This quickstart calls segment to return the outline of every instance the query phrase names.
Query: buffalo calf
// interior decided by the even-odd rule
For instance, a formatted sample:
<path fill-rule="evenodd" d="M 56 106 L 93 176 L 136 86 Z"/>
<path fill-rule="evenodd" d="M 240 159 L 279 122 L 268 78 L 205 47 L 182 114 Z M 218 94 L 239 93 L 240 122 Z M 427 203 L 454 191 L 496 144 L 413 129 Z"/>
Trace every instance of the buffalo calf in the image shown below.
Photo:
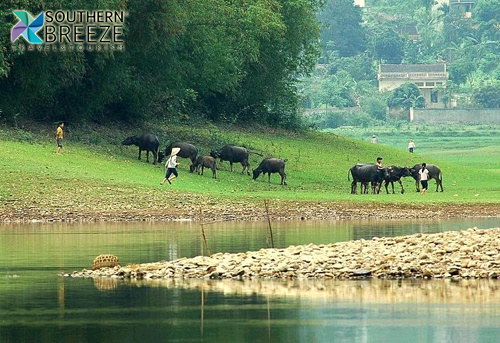
<path fill-rule="evenodd" d="M 204 168 L 206 167 L 211 169 L 212 171 L 212 176 L 215 180 L 217 178 L 216 163 L 216 159 L 210 156 L 198 156 L 195 162 L 190 168 L 190 172 L 194 172 L 196 170 L 197 173 L 200 174 L 200 167 L 201 169 L 201 175 L 203 175 Z"/>
<path fill-rule="evenodd" d="M 389 166 L 391 167 L 387 167 L 387 174 L 385 178 L 384 177 L 386 193 L 389 194 L 388 188 L 388 184 L 390 183 L 392 187 L 392 193 L 395 194 L 394 187 L 394 182 L 398 182 L 400 184 L 401 188 L 401 192 L 403 195 L 405 191 L 403 184 L 401 180 L 402 177 L 406 177 L 411 175 L 409 168 L 405 167 Z"/>

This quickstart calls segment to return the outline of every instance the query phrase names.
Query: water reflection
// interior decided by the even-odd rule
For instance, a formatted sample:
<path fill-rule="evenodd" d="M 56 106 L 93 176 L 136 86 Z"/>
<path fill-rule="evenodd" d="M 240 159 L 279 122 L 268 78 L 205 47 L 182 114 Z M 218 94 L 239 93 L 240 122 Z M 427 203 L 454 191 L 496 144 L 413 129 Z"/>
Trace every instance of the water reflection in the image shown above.
<path fill-rule="evenodd" d="M 22 337 L 34 342 L 40 333 L 50 341 L 68 341 L 91 342 L 95 341 L 120 342 L 136 341 L 133 337 L 155 341 L 240 342 L 330 342 L 358 342 L 497 342 L 498 332 L 497 325 L 500 319 L 500 282 L 493 280 L 382 280 L 361 281 L 307 280 L 248 280 L 244 281 L 226 280 L 173 280 L 61 279 L 64 283 L 64 304 L 56 309 L 49 305 L 42 310 L 12 310 L 0 325 L 0 342 L 3 338 Z"/>
<path fill-rule="evenodd" d="M 359 280 L 250 280 L 239 281 L 235 280 L 175 279 L 161 279 L 145 280 L 129 279 L 120 281 L 120 285 L 134 287 L 160 287 L 190 290 L 196 290 L 202 292 L 216 292 L 224 295 L 251 296 L 257 294 L 268 297 L 298 298 L 310 301 L 318 300 L 323 301 L 333 300 L 360 303 L 379 303 L 383 304 L 400 303 L 435 303 L 458 304 L 500 304 L 500 281 L 484 279 L 465 279 L 454 281 L 448 279 L 444 280 L 385 280 L 381 279 Z M 97 278 L 103 282 L 108 278 Z M 117 286 L 119 280 L 113 279 Z"/>
<path fill-rule="evenodd" d="M 95 278 L 93 279 L 94 285 L 98 290 L 105 291 L 111 291 L 117 289 L 119 280 L 115 278 Z"/>
<path fill-rule="evenodd" d="M 449 280 L 427 281 L 389 281 L 385 280 L 361 281 L 296 280 L 292 281 L 174 280 L 130 281 L 114 279 L 70 279 L 57 277 L 59 272 L 89 268 L 96 255 L 107 253 L 117 255 L 122 263 L 151 262 L 199 255 L 202 251 L 199 226 L 194 223 L 107 223 L 103 224 L 43 225 L 0 225 L 0 342 L 141 342 L 145 340 L 156 342 L 174 341 L 207 342 L 399 342 L 497 342 L 499 332 L 500 312 L 499 284 L 492 280 L 462 280 L 456 284 Z M 354 239 L 465 229 L 472 227 L 487 228 L 500 226 L 497 218 L 484 219 L 413 221 L 350 221 L 273 223 L 275 245 L 281 247 L 308 243 L 323 244 Z M 210 252 L 238 252 L 266 248 L 266 223 L 229 223 L 205 227 Z"/>

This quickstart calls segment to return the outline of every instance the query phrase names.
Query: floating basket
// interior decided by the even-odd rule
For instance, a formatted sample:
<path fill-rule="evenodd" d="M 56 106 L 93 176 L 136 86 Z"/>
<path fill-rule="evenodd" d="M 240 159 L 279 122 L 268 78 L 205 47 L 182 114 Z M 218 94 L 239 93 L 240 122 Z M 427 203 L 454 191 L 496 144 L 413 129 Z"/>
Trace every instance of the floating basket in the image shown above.
<path fill-rule="evenodd" d="M 97 256 L 94 260 L 92 264 L 92 270 L 101 269 L 99 268 L 108 267 L 112 267 L 119 266 L 120 262 L 118 258 L 114 255 L 108 254 L 104 254 Z"/>

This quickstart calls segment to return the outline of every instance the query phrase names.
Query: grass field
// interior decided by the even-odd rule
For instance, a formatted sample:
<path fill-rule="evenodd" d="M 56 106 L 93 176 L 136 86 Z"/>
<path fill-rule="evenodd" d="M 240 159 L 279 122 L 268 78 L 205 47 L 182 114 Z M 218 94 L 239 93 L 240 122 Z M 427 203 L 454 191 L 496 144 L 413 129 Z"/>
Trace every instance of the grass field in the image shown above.
<path fill-rule="evenodd" d="M 192 141 L 198 145 L 202 154 L 207 154 L 212 147 L 219 147 L 226 143 L 243 145 L 260 154 L 288 159 L 286 167 L 288 186 L 280 186 L 278 174 L 272 175 L 270 184 L 261 176 L 255 183 L 250 176 L 240 174 L 241 166 L 235 164 L 235 171 L 230 173 L 228 161 L 224 163 L 217 180 L 212 180 L 210 170 L 203 176 L 188 173 L 189 160 L 180 159 L 180 176 L 172 186 L 159 184 L 164 174 L 162 165 L 153 166 L 137 159 L 137 148 L 120 146 L 121 139 L 132 132 L 130 128 L 109 130 L 102 128 L 67 130 L 62 155 L 56 155 L 51 131 L 45 130 L 35 131 L 0 129 L 0 203 L 35 208 L 58 208 L 75 211 L 110 210 L 151 207 L 158 202 L 176 201 L 178 195 L 204 195 L 219 202 L 250 201 L 261 199 L 278 199 L 286 201 L 321 201 L 375 203 L 499 203 L 500 188 L 498 180 L 500 169 L 499 136 L 463 137 L 453 141 L 451 137 L 425 136 L 414 137 L 418 148 L 413 155 L 406 151 L 407 134 L 384 135 L 380 129 L 378 135 L 381 144 L 371 144 L 366 141 L 372 135 L 357 131 L 343 133 L 355 138 L 349 138 L 333 134 L 311 132 L 300 134 L 285 132 L 250 132 L 244 129 L 230 128 L 179 126 L 175 130 L 165 127 L 157 129 L 163 148 L 167 145 L 167 137 Z M 424 198 L 415 192 L 413 179 L 407 178 L 404 182 L 408 191 L 405 195 L 349 195 L 350 183 L 347 179 L 348 168 L 358 162 L 374 162 L 377 156 L 382 156 L 386 165 L 412 165 L 424 161 L 437 164 L 442 168 L 445 193 L 433 193 L 435 182 L 431 182 L 429 194 Z M 251 154 L 251 168 L 255 168 L 263 157 Z"/>
<path fill-rule="evenodd" d="M 377 136 L 379 144 L 393 147 L 402 150 L 406 150 L 409 139 L 413 139 L 417 146 L 416 153 L 423 156 L 464 166 L 476 167 L 480 166 L 482 170 L 486 170 L 495 173 L 500 173 L 500 126 L 484 125 L 409 125 L 398 127 L 342 128 L 332 130 L 333 133 L 365 141 L 369 141 L 373 133 Z"/>

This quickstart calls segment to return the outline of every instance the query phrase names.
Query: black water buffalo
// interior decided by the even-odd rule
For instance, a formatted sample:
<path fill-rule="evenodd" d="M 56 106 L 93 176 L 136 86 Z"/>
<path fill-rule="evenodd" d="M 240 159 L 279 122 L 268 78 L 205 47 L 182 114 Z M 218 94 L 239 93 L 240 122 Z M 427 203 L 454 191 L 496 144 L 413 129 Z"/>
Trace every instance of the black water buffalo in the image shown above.
<path fill-rule="evenodd" d="M 353 180 L 351 184 L 351 194 L 356 194 L 357 182 L 360 182 L 364 188 L 361 193 L 367 194 L 367 185 L 371 182 L 373 194 L 378 193 L 380 189 L 382 181 L 388 176 L 387 172 L 387 168 L 380 168 L 375 164 L 357 164 L 349 169 L 348 176 L 348 180 L 350 180 L 349 175 L 352 175 Z"/>
<path fill-rule="evenodd" d="M 403 184 L 401 180 L 402 177 L 406 177 L 411 175 L 409 168 L 405 167 L 391 166 L 387 167 L 387 176 L 384 178 L 385 184 L 386 193 L 389 194 L 388 189 L 388 184 L 391 183 L 392 189 L 392 193 L 395 194 L 394 187 L 394 182 L 399 182 L 399 183 L 401 187 L 401 193 L 404 194 L 404 188 Z"/>
<path fill-rule="evenodd" d="M 193 172 L 195 169 L 198 174 L 200 174 L 200 166 L 201 168 L 201 175 L 203 175 L 204 168 L 206 167 L 211 169 L 213 174 L 212 177 L 216 179 L 217 178 L 216 165 L 216 161 L 214 157 L 210 156 L 198 156 L 195 162 L 190 168 L 190 172 Z"/>
<path fill-rule="evenodd" d="M 210 156 L 216 158 L 220 158 L 220 162 L 226 161 L 230 161 L 230 167 L 231 173 L 233 170 L 233 163 L 239 163 L 243 166 L 242 175 L 246 169 L 248 175 L 250 175 L 249 168 L 250 166 L 248 160 L 249 156 L 249 152 L 246 148 L 233 145 L 227 145 L 218 151 L 214 150 L 211 151 Z"/>
<path fill-rule="evenodd" d="M 436 192 L 438 191 L 439 187 L 441 188 L 441 192 L 443 192 L 442 177 L 442 173 L 440 169 L 437 165 L 430 164 L 426 164 L 426 169 L 428 169 L 429 173 L 429 180 L 434 179 L 436 180 Z M 416 189 L 418 193 L 420 189 L 420 188 L 418 180 L 419 176 L 419 171 L 421 170 L 422 166 L 421 164 L 417 164 L 410 169 L 411 176 L 415 179 L 416 183 Z"/>
<path fill-rule="evenodd" d="M 176 147 L 181 149 L 177 155 L 179 157 L 184 158 L 188 158 L 192 161 L 192 166 L 195 162 L 197 157 L 198 152 L 198 148 L 192 144 L 185 142 L 173 142 L 167 146 L 164 152 L 164 156 L 170 156 L 172 149 Z M 190 170 L 192 173 L 192 169 L 190 166 Z"/>
<path fill-rule="evenodd" d="M 155 157 L 154 164 L 159 161 L 159 148 L 160 144 L 157 136 L 149 133 L 139 135 L 131 136 L 124 139 L 121 144 L 124 145 L 135 145 L 139 147 L 139 154 L 138 159 L 141 160 L 141 154 L 142 150 L 147 150 L 147 162 L 149 162 L 149 152 L 151 151 Z"/>
<path fill-rule="evenodd" d="M 285 164 L 287 160 L 283 160 L 275 158 L 265 158 L 256 169 L 253 170 L 253 180 L 256 180 L 261 173 L 265 174 L 268 173 L 268 182 L 270 182 L 270 177 L 271 173 L 279 173 L 281 177 L 281 185 L 287 185 L 286 181 Z"/>

